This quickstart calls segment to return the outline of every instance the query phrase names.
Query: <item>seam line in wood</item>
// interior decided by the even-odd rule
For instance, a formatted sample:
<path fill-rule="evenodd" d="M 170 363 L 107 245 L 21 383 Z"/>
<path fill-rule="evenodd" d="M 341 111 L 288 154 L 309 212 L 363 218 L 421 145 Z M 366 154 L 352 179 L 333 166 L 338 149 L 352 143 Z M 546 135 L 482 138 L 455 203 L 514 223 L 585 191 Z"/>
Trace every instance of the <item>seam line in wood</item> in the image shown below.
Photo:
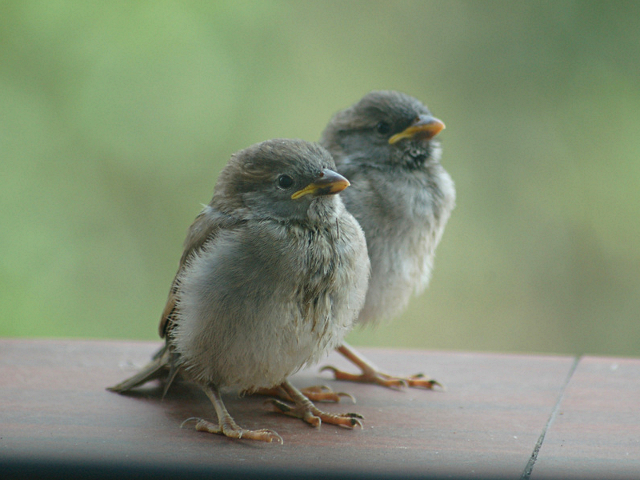
<path fill-rule="evenodd" d="M 575 359 L 569 371 L 566 379 L 561 389 L 555 404 L 536 444 L 529 460 L 521 476 L 521 480 L 529 480 L 535 464 L 537 460 L 538 454 L 543 443 L 547 432 L 553 423 L 559 410 L 567 387 L 582 357 L 580 354 Z"/>

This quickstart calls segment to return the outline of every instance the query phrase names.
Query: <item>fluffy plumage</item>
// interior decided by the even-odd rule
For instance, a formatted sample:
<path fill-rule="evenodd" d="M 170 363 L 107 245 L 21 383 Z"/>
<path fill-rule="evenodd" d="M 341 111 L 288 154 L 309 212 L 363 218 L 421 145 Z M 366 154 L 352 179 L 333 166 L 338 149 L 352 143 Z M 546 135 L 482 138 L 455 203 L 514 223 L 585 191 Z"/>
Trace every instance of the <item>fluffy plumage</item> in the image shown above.
<path fill-rule="evenodd" d="M 455 203 L 455 189 L 452 179 L 440 163 L 441 151 L 440 142 L 434 137 L 445 127 L 419 100 L 395 91 L 373 91 L 352 106 L 339 112 L 333 117 L 323 133 L 320 143 L 333 154 L 339 172 L 349 178 L 352 185 L 342 196 L 347 209 L 359 222 L 365 233 L 372 271 L 365 305 L 358 318 L 359 323 L 372 324 L 391 319 L 404 310 L 413 294 L 420 293 L 429 283 L 435 252 Z M 346 345 L 340 350 L 365 370 L 365 378 L 351 376 L 351 380 L 370 381 L 390 385 L 410 384 L 416 378 L 380 378 L 370 364 L 363 363 L 354 351 Z"/>
<path fill-rule="evenodd" d="M 112 389 L 122 392 L 161 375 L 162 367 L 171 367 L 169 382 L 177 371 L 203 387 L 218 411 L 219 426 L 200 420 L 197 429 L 229 436 L 282 441 L 275 432 L 245 430 L 230 422 L 219 395 L 219 389 L 232 386 L 248 392 L 265 387 L 283 387 L 296 404 L 296 415 L 316 425 L 322 420 L 347 426 L 359 425 L 358 414 L 332 416 L 318 410 L 293 389 L 286 379 L 305 365 L 316 362 L 339 344 L 351 328 L 363 304 L 368 280 L 369 264 L 362 230 L 336 194 L 350 183 L 336 172 L 332 157 L 319 145 L 297 140 L 278 139 L 260 143 L 235 154 L 219 176 L 212 199 L 190 227 L 180 262 L 160 324 L 160 335 L 166 339 L 166 346 L 146 370 Z M 274 406 L 284 411 L 280 402 L 274 402 Z"/>

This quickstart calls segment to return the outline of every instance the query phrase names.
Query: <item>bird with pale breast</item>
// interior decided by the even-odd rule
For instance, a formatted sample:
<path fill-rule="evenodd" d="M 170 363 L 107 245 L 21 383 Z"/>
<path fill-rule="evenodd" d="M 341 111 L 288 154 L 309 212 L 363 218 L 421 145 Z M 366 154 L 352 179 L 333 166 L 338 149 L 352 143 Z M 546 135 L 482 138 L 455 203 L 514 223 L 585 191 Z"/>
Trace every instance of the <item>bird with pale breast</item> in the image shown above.
<path fill-rule="evenodd" d="M 406 307 L 411 296 L 422 292 L 428 284 L 433 266 L 435 251 L 455 204 L 455 190 L 453 181 L 440 163 L 441 149 L 437 136 L 445 127 L 444 123 L 431 115 L 430 111 L 418 100 L 408 95 L 393 91 L 375 91 L 366 95 L 354 105 L 335 114 L 323 132 L 320 142 L 333 156 L 339 172 L 349 178 L 352 185 L 342 196 L 345 205 L 364 230 L 371 264 L 371 276 L 364 306 L 356 323 L 372 325 L 398 316 Z M 361 374 L 353 375 L 328 366 L 338 379 L 374 383 L 390 387 L 408 386 L 430 388 L 439 383 L 421 374 L 409 376 L 393 376 L 381 371 L 345 342 L 337 350 L 361 369 Z"/>
<path fill-rule="evenodd" d="M 157 378 L 165 380 L 165 392 L 177 374 L 199 385 L 212 402 L 217 415 L 217 423 L 196 418 L 196 429 L 229 437 L 282 442 L 278 433 L 268 429 L 249 430 L 238 426 L 225 408 L 220 391 L 228 386 L 248 392 L 271 387 L 295 404 L 291 406 L 277 400 L 270 400 L 274 409 L 316 426 L 323 422 L 351 428 L 362 423 L 359 414 L 332 414 L 321 411 L 287 379 L 306 365 L 315 363 L 343 342 L 364 303 L 369 273 L 369 263 L 363 231 L 336 194 L 349 186 L 348 180 L 336 172 L 332 157 L 320 145 L 299 140 L 275 139 L 254 145 L 233 155 L 219 176 L 212 199 L 189 228 L 178 270 L 160 321 L 160 334 L 166 344 L 140 372 L 110 389 L 122 393 Z"/>

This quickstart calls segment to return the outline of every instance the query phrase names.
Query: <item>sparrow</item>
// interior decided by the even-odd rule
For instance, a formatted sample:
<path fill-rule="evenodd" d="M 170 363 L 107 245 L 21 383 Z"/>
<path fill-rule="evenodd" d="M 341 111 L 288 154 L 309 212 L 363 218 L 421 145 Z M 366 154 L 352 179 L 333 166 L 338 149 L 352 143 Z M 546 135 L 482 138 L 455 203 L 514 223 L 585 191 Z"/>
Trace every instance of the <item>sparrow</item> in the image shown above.
<path fill-rule="evenodd" d="M 364 306 L 357 320 L 357 324 L 374 325 L 397 316 L 405 309 L 412 295 L 421 293 L 428 284 L 433 266 L 435 251 L 454 206 L 456 193 L 452 179 L 440 163 L 441 145 L 435 137 L 446 127 L 442 121 L 434 117 L 420 101 L 408 95 L 393 91 L 372 91 L 352 106 L 335 114 L 322 134 L 320 142 L 333 156 L 339 172 L 349 178 L 352 186 L 341 196 L 347 208 L 364 230 L 371 266 L 371 276 Z M 390 387 L 410 386 L 430 388 L 439 383 L 420 374 L 407 377 L 397 377 L 382 372 L 345 342 L 337 350 L 362 370 L 361 375 L 352 375 L 327 366 L 338 379 L 374 383 Z"/>
<path fill-rule="evenodd" d="M 217 414 L 217 423 L 194 417 L 196 430 L 238 438 L 283 443 L 282 438 L 270 429 L 248 430 L 237 425 L 223 403 L 220 390 L 232 387 L 248 393 L 267 388 L 275 389 L 281 398 L 293 400 L 293 407 L 276 399 L 269 401 L 275 410 L 317 426 L 324 422 L 346 427 L 362 426 L 360 414 L 351 413 L 334 415 L 321 411 L 287 379 L 306 365 L 314 364 L 343 341 L 364 303 L 370 269 L 364 234 L 337 194 L 349 186 L 349 180 L 337 173 L 331 155 L 317 143 L 288 139 L 276 139 L 259 143 L 234 154 L 219 175 L 212 198 L 189 228 L 182 256 L 160 321 L 159 332 L 165 343 L 149 364 L 134 376 L 108 390 L 125 392 L 155 378 L 165 379 L 165 392 L 178 374 L 199 385 L 211 401 Z"/>

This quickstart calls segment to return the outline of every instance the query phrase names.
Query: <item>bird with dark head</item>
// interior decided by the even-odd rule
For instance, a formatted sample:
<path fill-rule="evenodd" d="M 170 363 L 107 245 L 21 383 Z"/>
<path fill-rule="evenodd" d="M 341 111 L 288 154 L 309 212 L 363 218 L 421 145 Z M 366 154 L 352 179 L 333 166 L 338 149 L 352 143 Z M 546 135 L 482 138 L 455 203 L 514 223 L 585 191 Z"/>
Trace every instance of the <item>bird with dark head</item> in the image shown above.
<path fill-rule="evenodd" d="M 365 233 L 371 265 L 371 276 L 365 304 L 358 318 L 359 324 L 375 324 L 393 318 L 405 309 L 412 295 L 422 292 L 429 282 L 436 249 L 455 203 L 455 190 L 453 181 L 440 163 L 441 151 L 440 143 L 436 137 L 445 127 L 419 100 L 402 93 L 391 91 L 373 91 L 352 106 L 335 114 L 323 132 L 320 143 L 333 154 L 339 172 L 349 178 L 352 185 L 342 196 L 347 209 L 359 222 Z M 362 370 L 362 375 L 352 375 L 329 366 L 339 379 L 368 382 L 395 387 L 406 385 L 432 388 L 436 382 L 419 374 L 407 377 L 395 377 L 381 372 L 351 347 L 344 343 L 338 350 Z"/>
<path fill-rule="evenodd" d="M 226 410 L 219 390 L 230 386 L 248 392 L 275 387 L 281 397 L 293 400 L 294 407 L 272 399 L 274 409 L 318 426 L 322 421 L 348 427 L 361 425 L 359 414 L 334 415 L 320 411 L 289 382 L 288 377 L 306 365 L 315 363 L 343 341 L 362 307 L 367 287 L 369 264 L 363 232 L 336 194 L 349 186 L 349 182 L 339 174 L 329 153 L 319 145 L 299 140 L 278 139 L 260 143 L 234 154 L 217 180 L 212 199 L 189 228 L 183 254 L 160 323 L 160 334 L 166 344 L 142 371 L 109 390 L 123 392 L 156 378 L 166 379 L 165 393 L 177 373 L 199 385 L 211 400 L 217 413 L 218 423 L 197 419 L 196 429 L 230 437 L 282 442 L 282 437 L 270 430 L 247 430 L 237 425 Z"/>

